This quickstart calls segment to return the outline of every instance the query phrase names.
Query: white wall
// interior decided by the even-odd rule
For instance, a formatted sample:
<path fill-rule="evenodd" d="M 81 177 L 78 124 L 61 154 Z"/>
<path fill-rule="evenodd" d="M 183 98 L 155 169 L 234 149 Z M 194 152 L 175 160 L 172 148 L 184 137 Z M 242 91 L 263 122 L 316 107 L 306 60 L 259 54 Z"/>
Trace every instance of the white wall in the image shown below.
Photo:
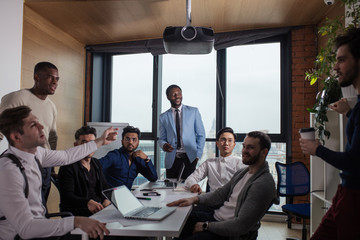
<path fill-rule="evenodd" d="M 23 0 L 0 0 L 0 30 L 1 34 L 0 43 L 0 77 L 0 98 L 9 92 L 20 89 L 21 71 L 21 63 L 22 41 L 23 15 Z M 0 154 L 7 148 L 7 140 L 0 141 Z"/>

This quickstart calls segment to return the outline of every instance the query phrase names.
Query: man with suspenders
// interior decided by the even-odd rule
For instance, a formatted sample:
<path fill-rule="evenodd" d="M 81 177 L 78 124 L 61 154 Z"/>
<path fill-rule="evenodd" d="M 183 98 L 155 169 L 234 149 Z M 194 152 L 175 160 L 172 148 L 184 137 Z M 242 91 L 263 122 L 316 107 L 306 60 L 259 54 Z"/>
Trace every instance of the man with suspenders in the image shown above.
<path fill-rule="evenodd" d="M 110 128 L 105 131 L 102 136 L 91 142 L 62 151 L 49 150 L 41 147 L 46 140 L 43 130 L 43 127 L 32 113 L 30 108 L 26 106 L 18 106 L 20 107 L 11 108 L 4 110 L 0 115 L 0 131 L 4 134 L 8 141 L 10 146 L 0 159 L 0 219 L 0 236 L 4 239 L 34 239 L 38 238 L 47 239 L 58 239 L 52 237 L 62 237 L 59 239 L 67 239 L 69 236 L 69 232 L 75 228 L 80 228 L 92 238 L 98 238 L 103 239 L 105 234 L 110 234 L 105 224 L 93 219 L 85 217 L 70 217 L 59 219 L 46 219 L 45 214 L 46 210 L 42 203 L 41 192 L 41 167 L 49 167 L 70 164 L 86 156 L 101 146 L 109 143 L 116 139 L 117 134 L 116 129 Z M 19 160 L 20 164 L 14 164 L 16 158 Z M 9 154 L 16 156 L 15 158 Z"/>

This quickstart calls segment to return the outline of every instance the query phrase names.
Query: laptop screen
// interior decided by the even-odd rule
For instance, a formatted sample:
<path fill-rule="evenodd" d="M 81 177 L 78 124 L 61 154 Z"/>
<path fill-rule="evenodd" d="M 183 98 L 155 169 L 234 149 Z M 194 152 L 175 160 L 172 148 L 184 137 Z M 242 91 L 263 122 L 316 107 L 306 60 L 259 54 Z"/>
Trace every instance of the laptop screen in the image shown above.
<path fill-rule="evenodd" d="M 132 211 L 139 208 L 143 206 L 139 200 L 128 190 L 126 186 L 121 186 L 116 188 L 110 189 L 103 191 L 107 198 L 111 200 L 111 201 L 123 215 L 126 215 Z"/>
<path fill-rule="evenodd" d="M 183 162 L 180 170 L 176 181 L 179 183 L 181 182 L 181 177 L 185 168 L 185 164 Z"/>

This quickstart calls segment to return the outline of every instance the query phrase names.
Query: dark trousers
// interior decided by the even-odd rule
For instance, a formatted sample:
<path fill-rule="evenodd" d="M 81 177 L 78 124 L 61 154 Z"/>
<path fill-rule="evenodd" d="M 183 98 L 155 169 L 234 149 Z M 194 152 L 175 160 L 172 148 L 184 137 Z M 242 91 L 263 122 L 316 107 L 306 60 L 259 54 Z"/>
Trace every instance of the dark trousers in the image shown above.
<path fill-rule="evenodd" d="M 184 239 L 189 240 L 229 240 L 231 237 L 217 235 L 217 234 L 207 231 L 205 231 L 194 233 L 193 232 L 194 227 L 197 222 L 213 222 L 218 221 L 214 217 L 214 211 L 218 208 L 214 208 L 199 204 L 199 205 L 194 207 L 180 235 L 179 239 L 184 240 Z M 256 240 L 258 235 L 258 231 L 251 231 L 246 234 L 241 236 L 239 239 L 246 240 Z"/>
<path fill-rule="evenodd" d="M 194 207 L 183 229 L 179 238 L 179 239 L 196 240 L 226 240 L 229 238 L 227 237 L 220 236 L 218 235 L 208 231 L 198 232 L 193 234 L 193 230 L 196 223 L 199 222 L 207 222 L 205 221 L 213 222 L 217 220 L 213 217 L 214 213 L 214 209 L 203 205 L 199 205 Z"/>
<path fill-rule="evenodd" d="M 360 239 L 360 189 L 353 189 L 345 188 L 339 185 L 336 193 L 332 201 L 332 205 L 331 206 L 324 216 L 319 226 L 316 231 L 311 238 L 311 240 L 324 240 L 322 239 L 331 240 L 356 239 Z"/>
<path fill-rule="evenodd" d="M 171 168 L 170 169 L 166 169 L 166 178 L 177 178 L 183 162 L 185 164 L 185 168 L 181 177 L 181 179 L 186 179 L 189 175 L 193 173 L 196 168 L 196 167 L 198 160 L 194 160 L 193 162 L 190 162 L 189 158 L 187 157 L 186 153 L 177 153 L 173 164 Z"/>

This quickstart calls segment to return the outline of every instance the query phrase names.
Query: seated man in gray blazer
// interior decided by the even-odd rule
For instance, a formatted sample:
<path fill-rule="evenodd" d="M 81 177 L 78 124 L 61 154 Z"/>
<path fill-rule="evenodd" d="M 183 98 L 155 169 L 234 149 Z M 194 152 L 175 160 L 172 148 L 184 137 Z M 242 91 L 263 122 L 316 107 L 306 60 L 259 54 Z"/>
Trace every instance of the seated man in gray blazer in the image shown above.
<path fill-rule="evenodd" d="M 271 143 L 269 136 L 258 131 L 248 133 L 243 143 L 242 158 L 243 163 L 249 166 L 238 171 L 229 182 L 222 187 L 212 192 L 189 198 L 182 199 L 169 203 L 168 206 L 187 206 L 195 204 L 200 204 L 198 211 L 196 206 L 189 217 L 180 236 L 180 239 L 229 240 L 250 240 L 257 238 L 257 232 L 260 226 L 260 220 L 274 201 L 278 201 L 274 179 L 270 173 L 266 157 L 270 149 Z M 208 211 L 204 211 L 204 207 L 208 207 Z"/>

